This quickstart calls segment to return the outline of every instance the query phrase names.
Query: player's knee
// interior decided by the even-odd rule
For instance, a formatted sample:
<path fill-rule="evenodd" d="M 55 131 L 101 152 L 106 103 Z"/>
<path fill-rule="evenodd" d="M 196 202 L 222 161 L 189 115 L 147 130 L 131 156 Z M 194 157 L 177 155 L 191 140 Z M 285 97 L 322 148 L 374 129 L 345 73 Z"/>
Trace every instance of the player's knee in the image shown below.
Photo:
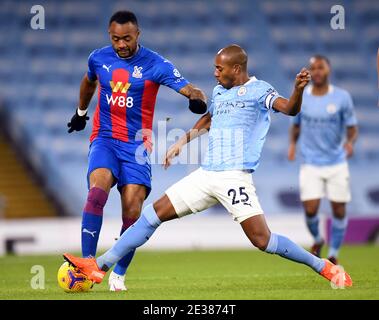
<path fill-rule="evenodd" d="M 260 250 L 263 251 L 266 249 L 269 241 L 269 236 L 265 235 L 256 235 L 258 236 L 253 236 L 253 238 L 251 240 L 252 244 Z"/>
<path fill-rule="evenodd" d="M 333 213 L 334 217 L 338 219 L 343 219 L 345 216 L 345 204 L 341 203 L 332 203 Z"/>
<path fill-rule="evenodd" d="M 334 210 L 333 214 L 335 218 L 339 219 L 343 219 L 345 216 L 345 211 L 344 209 L 340 209 L 338 210 Z"/>
<path fill-rule="evenodd" d="M 317 214 L 317 212 L 307 212 L 309 211 L 305 212 L 305 216 L 308 218 L 314 218 Z"/>
<path fill-rule="evenodd" d="M 162 197 L 154 203 L 154 209 L 159 219 L 163 222 L 178 218 L 178 215 L 177 215 L 172 203 L 168 197 L 169 196 L 165 195 Z"/>
<path fill-rule="evenodd" d="M 317 211 L 316 210 L 308 209 L 307 211 L 307 208 L 305 212 L 306 216 L 306 217 L 311 218 L 315 217 L 317 215 Z"/>
<path fill-rule="evenodd" d="M 110 170 L 104 168 L 100 168 L 93 171 L 90 176 L 90 188 L 97 187 L 95 188 L 100 188 L 109 193 L 110 190 L 113 182 L 113 176 Z"/>
<path fill-rule="evenodd" d="M 310 200 L 308 201 L 304 201 L 303 204 L 304 210 L 307 217 L 311 218 L 317 215 L 318 210 L 319 206 L 319 201 L 317 200 Z"/>
<path fill-rule="evenodd" d="M 122 212 L 123 218 L 134 219 L 138 219 L 140 215 L 141 211 L 141 205 L 138 203 L 132 202 L 129 202 L 125 203 L 122 209 Z"/>

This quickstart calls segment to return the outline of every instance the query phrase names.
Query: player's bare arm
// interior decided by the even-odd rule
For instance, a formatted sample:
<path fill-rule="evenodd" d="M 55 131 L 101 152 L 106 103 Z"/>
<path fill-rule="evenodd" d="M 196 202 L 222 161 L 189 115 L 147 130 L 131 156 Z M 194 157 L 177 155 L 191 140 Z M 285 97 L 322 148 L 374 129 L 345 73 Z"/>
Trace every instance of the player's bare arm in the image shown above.
<path fill-rule="evenodd" d="M 311 79 L 310 72 L 306 68 L 302 68 L 300 72 L 296 76 L 293 92 L 290 98 L 291 99 L 287 99 L 280 97 L 276 99 L 273 106 L 275 110 L 291 116 L 297 115 L 301 111 L 302 96 L 304 89 Z"/>
<path fill-rule="evenodd" d="M 97 80 L 93 81 L 91 81 L 88 77 L 86 73 L 81 81 L 80 88 L 79 104 L 78 108 L 83 111 L 87 111 L 90 102 L 96 90 L 97 84 Z"/>
<path fill-rule="evenodd" d="M 181 88 L 179 92 L 183 95 L 187 97 L 189 100 L 189 109 L 194 113 L 198 114 L 202 114 L 206 112 L 207 108 L 206 104 L 207 100 L 207 98 L 203 91 L 200 89 L 191 84 L 189 84 Z"/>
<path fill-rule="evenodd" d="M 200 99 L 206 103 L 207 99 L 207 98 L 204 92 L 200 89 L 196 87 L 193 84 L 189 84 L 180 89 L 180 93 L 185 96 L 189 99 Z"/>
<path fill-rule="evenodd" d="M 290 127 L 290 129 L 289 136 L 290 140 L 288 152 L 288 160 L 290 161 L 294 161 L 296 156 L 296 144 L 300 135 L 300 126 L 296 124 L 295 124 Z"/>
<path fill-rule="evenodd" d="M 202 116 L 195 124 L 193 128 L 189 130 L 186 134 L 181 137 L 176 143 L 172 145 L 166 153 L 163 163 L 164 168 L 167 169 L 171 164 L 171 160 L 175 157 L 179 155 L 181 151 L 183 146 L 191 141 L 196 138 L 209 131 L 211 123 L 211 116 L 209 112 Z"/>
<path fill-rule="evenodd" d="M 75 113 L 70 122 L 67 124 L 69 128 L 68 133 L 75 131 L 80 131 L 84 129 L 86 125 L 86 121 L 90 119 L 87 115 L 88 106 L 96 90 L 97 84 L 97 80 L 91 81 L 88 77 L 86 73 L 81 82 L 80 86 L 79 103 L 78 108 Z"/>
<path fill-rule="evenodd" d="M 346 152 L 346 156 L 349 158 L 353 155 L 354 151 L 354 144 L 358 136 L 358 127 L 356 126 L 348 126 L 346 132 L 346 141 L 344 147 Z"/>

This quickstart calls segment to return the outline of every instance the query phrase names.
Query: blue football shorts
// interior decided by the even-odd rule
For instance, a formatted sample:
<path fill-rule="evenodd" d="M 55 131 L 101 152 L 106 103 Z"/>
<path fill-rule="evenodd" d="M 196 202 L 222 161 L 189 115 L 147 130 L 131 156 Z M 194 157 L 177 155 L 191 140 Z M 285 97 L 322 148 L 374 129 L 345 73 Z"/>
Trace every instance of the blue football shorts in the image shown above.
<path fill-rule="evenodd" d="M 146 149 L 140 143 L 126 142 L 111 138 L 98 137 L 91 143 L 88 156 L 89 163 L 87 175 L 87 185 L 90 186 L 89 179 L 90 175 L 95 169 L 102 168 L 106 168 L 110 170 L 115 178 L 115 182 L 112 187 L 116 184 L 119 191 L 121 192 L 122 187 L 129 184 L 145 185 L 147 192 L 146 197 L 148 196 L 151 190 L 151 167 L 149 155 Z"/>

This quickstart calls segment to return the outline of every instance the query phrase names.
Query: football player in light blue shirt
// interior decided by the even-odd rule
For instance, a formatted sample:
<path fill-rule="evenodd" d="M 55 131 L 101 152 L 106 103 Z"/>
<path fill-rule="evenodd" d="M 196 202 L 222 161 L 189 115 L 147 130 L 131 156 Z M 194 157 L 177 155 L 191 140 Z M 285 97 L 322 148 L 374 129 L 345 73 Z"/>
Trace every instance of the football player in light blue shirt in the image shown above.
<path fill-rule="evenodd" d="M 247 170 L 251 172 L 255 171 L 258 166 L 261 153 L 270 124 L 270 110 L 274 110 L 273 105 L 278 98 L 282 99 L 271 85 L 252 76 L 243 86 L 238 86 L 227 89 L 220 84 L 215 87 L 212 96 L 212 102 L 208 112 L 212 118 L 212 125 L 209 132 L 209 139 L 207 155 L 202 166 L 205 170 L 214 171 L 237 170 Z"/>
<path fill-rule="evenodd" d="M 353 146 L 357 136 L 357 122 L 351 97 L 348 92 L 329 83 L 330 63 L 326 56 L 316 55 L 310 59 L 310 70 L 312 78 L 312 85 L 305 90 L 301 112 L 295 117 L 290 132 L 289 160 L 295 160 L 296 144 L 298 140 L 302 161 L 300 172 L 300 196 L 305 210 L 307 226 L 314 238 L 314 244 L 311 249 L 312 253 L 319 257 L 324 241 L 319 232 L 319 220 L 317 213 L 321 200 L 325 195 L 331 202 L 333 211 L 332 230 L 330 246 L 328 256 L 333 263 L 337 263 L 338 252 L 342 244 L 347 224 L 345 205 L 351 199 L 349 183 L 349 174 L 347 160 L 353 153 Z"/>
<path fill-rule="evenodd" d="M 252 173 L 257 167 L 263 145 L 270 123 L 270 109 L 289 115 L 295 115 L 300 111 L 303 91 L 310 79 L 309 71 L 303 68 L 296 78 L 293 92 L 289 100 L 282 97 L 266 82 L 249 77 L 247 70 L 247 53 L 238 45 L 231 45 L 219 51 L 215 59 L 215 76 L 219 84 L 214 91 L 209 112 L 200 119 L 190 131 L 171 147 L 166 156 L 165 167 L 169 166 L 173 157 L 177 155 L 186 143 L 208 130 L 210 138 L 207 160 L 203 167 L 196 170 L 169 188 L 163 196 L 152 205 L 146 206 L 137 222 L 123 234 L 113 247 L 97 259 L 78 258 L 66 253 L 64 258 L 77 267 L 93 281 L 101 282 L 105 274 L 121 257 L 147 241 L 159 226 L 163 222 L 204 210 L 219 202 L 225 207 L 240 224 L 251 243 L 261 250 L 308 266 L 333 283 L 342 278 L 336 275 L 343 272 L 343 286 L 352 286 L 352 281 L 348 274 L 337 268 L 330 262 L 319 258 L 297 245 L 285 236 L 270 232 L 256 195 L 252 180 Z"/>

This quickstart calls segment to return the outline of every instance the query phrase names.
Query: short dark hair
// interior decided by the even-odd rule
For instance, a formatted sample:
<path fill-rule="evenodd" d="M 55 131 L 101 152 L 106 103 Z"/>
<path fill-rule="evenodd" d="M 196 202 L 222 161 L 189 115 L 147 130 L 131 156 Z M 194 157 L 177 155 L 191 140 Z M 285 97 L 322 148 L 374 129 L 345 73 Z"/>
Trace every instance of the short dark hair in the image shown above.
<path fill-rule="evenodd" d="M 320 54 L 316 54 L 312 56 L 311 59 L 324 60 L 329 66 L 329 67 L 331 66 L 330 61 L 325 55 Z"/>
<path fill-rule="evenodd" d="M 118 11 L 114 13 L 111 17 L 109 21 L 109 27 L 113 21 L 119 24 L 124 24 L 130 22 L 134 24 L 138 27 L 138 22 L 136 17 L 134 13 L 130 11 L 122 10 L 124 11 Z"/>

